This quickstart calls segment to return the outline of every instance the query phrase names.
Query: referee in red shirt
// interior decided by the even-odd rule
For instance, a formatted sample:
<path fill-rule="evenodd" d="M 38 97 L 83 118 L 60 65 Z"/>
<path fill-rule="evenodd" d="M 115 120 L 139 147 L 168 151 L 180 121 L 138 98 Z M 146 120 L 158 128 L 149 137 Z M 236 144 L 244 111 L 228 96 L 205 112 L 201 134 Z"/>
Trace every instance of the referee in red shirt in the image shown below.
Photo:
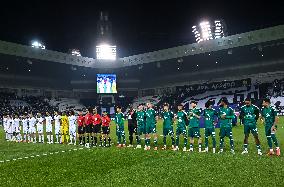
<path fill-rule="evenodd" d="M 85 131 L 85 118 L 82 113 L 82 111 L 79 111 L 79 115 L 77 120 L 78 126 L 79 142 L 80 145 L 85 145 L 85 135 L 84 137 Z"/>
<path fill-rule="evenodd" d="M 87 140 L 86 145 L 87 148 L 91 147 L 90 146 L 90 139 L 89 137 L 92 132 L 93 117 L 92 113 L 92 109 L 90 108 L 89 107 L 87 114 L 85 116 L 85 135 Z"/>
<path fill-rule="evenodd" d="M 100 145 L 102 145 L 101 132 L 101 125 L 102 121 L 101 120 L 101 116 L 97 113 L 97 109 L 95 107 L 93 110 L 93 123 L 92 134 L 91 138 L 92 146 L 97 146 L 98 135 L 100 139 Z"/>

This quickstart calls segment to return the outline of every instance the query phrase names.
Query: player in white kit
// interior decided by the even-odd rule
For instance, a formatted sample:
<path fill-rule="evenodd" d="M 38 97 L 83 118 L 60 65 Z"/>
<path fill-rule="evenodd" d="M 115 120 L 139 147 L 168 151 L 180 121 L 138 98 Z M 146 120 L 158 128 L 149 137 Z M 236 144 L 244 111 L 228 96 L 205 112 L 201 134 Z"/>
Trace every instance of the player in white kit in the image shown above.
<path fill-rule="evenodd" d="M 52 127 L 52 120 L 53 120 L 49 113 L 47 111 L 46 113 L 45 121 L 46 123 L 46 131 L 48 142 L 46 143 L 51 144 L 53 144 L 53 140 Z"/>
<path fill-rule="evenodd" d="M 13 140 L 19 142 L 21 141 L 20 126 L 20 120 L 18 116 L 19 115 L 15 115 L 13 126 Z"/>
<path fill-rule="evenodd" d="M 8 122 L 7 124 L 8 120 L 8 115 L 4 115 L 3 118 L 3 125 L 5 133 L 5 139 L 8 140 L 9 139 L 8 130 Z"/>
<path fill-rule="evenodd" d="M 13 125 L 14 121 L 12 117 L 10 116 L 8 116 L 7 121 L 7 129 L 8 137 L 8 141 L 12 141 L 13 135 Z"/>
<path fill-rule="evenodd" d="M 30 114 L 30 116 L 28 120 L 29 126 L 28 124 L 29 128 L 28 141 L 31 142 L 36 143 L 36 125 L 37 121 L 33 115 L 34 114 Z"/>
<path fill-rule="evenodd" d="M 54 115 L 55 129 L 56 142 L 54 143 L 59 143 L 60 137 L 60 127 L 61 121 L 60 123 L 61 119 L 61 116 L 57 113 L 59 112 L 55 112 Z"/>
<path fill-rule="evenodd" d="M 23 142 L 27 142 L 28 141 L 27 136 L 29 132 L 28 123 L 28 119 L 26 115 L 24 114 L 21 119 L 22 125 L 22 129 L 23 135 L 22 136 Z"/>
<path fill-rule="evenodd" d="M 39 139 L 38 142 L 40 143 L 44 143 L 44 138 L 43 129 L 43 125 L 44 119 L 41 115 L 41 113 L 38 113 L 37 116 L 37 123 L 36 127 L 37 125 L 38 139 Z"/>
<path fill-rule="evenodd" d="M 74 141 L 74 145 L 76 145 L 76 123 L 77 117 L 75 115 L 74 111 L 71 111 L 70 114 L 70 116 L 68 116 L 69 124 L 69 129 L 70 143 L 68 144 L 73 144 L 73 139 Z"/>

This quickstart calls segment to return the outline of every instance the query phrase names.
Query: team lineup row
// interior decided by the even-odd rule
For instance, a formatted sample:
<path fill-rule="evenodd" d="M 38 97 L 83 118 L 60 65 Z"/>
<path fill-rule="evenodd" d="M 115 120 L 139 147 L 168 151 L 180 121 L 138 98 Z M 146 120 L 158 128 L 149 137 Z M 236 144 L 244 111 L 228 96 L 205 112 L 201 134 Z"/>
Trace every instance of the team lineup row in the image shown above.
<path fill-rule="evenodd" d="M 101 117 L 96 110 L 89 109 L 85 116 L 80 111 L 78 116 L 75 116 L 74 112 L 70 112 L 69 117 L 65 112 L 60 116 L 56 111 L 53 117 L 47 112 L 45 117 L 38 113 L 35 118 L 32 114 L 19 117 L 3 116 L 4 129 L 6 134 L 6 139 L 10 141 L 39 142 L 44 143 L 44 130 L 43 126 L 45 121 L 45 128 L 48 141 L 49 144 L 53 143 L 53 125 L 52 121 L 54 121 L 54 133 L 56 137 L 56 143 L 63 143 L 76 144 L 77 134 L 78 133 L 79 144 L 87 147 L 94 146 L 111 146 L 111 140 L 109 136 L 110 130 L 110 119 L 106 112 Z M 167 149 L 166 144 L 167 135 L 171 137 L 172 143 L 172 149 L 176 151 L 179 150 L 179 141 L 181 135 L 184 139 L 183 150 L 184 151 L 193 151 L 194 138 L 198 138 L 198 148 L 200 152 L 208 152 L 208 138 L 212 138 L 213 153 L 216 153 L 216 141 L 215 126 L 218 122 L 220 125 L 220 153 L 223 153 L 224 142 L 224 138 L 228 137 L 230 141 L 231 152 L 234 154 L 234 143 L 232 129 L 232 119 L 234 116 L 234 110 L 228 106 L 228 100 L 224 96 L 221 100 L 218 112 L 212 108 L 213 103 L 210 100 L 206 102 L 204 110 L 198 109 L 196 100 L 191 102 L 191 107 L 186 113 L 181 105 L 178 106 L 178 112 L 175 114 L 169 110 L 169 105 L 164 103 L 164 109 L 160 116 L 163 120 L 163 139 L 164 147 L 161 149 Z M 240 119 L 244 125 L 244 149 L 242 154 L 248 154 L 248 137 L 251 132 L 255 139 L 258 155 L 262 154 L 256 123 L 260 115 L 261 120 L 265 122 L 265 132 L 269 149 L 269 156 L 274 154 L 272 142 L 274 142 L 276 149 L 276 155 L 280 156 L 280 150 L 277 139 L 275 135 L 277 128 L 277 121 L 278 119 L 276 110 L 270 104 L 270 99 L 264 99 L 261 111 L 256 106 L 251 104 L 251 101 L 248 97 L 245 101 L 245 105 L 241 108 Z M 158 150 L 158 136 L 156 130 L 156 125 L 158 116 L 151 103 L 147 103 L 147 109 L 144 111 L 144 105 L 140 104 L 136 110 L 132 109 L 127 112 L 130 145 L 127 147 L 133 147 L 133 134 L 136 138 L 137 144 L 136 148 L 142 148 L 140 139 L 145 138 L 145 150 L 150 150 L 151 135 L 152 135 L 154 144 L 154 150 Z M 124 115 L 121 110 L 121 107 L 116 107 L 116 113 L 115 118 L 117 141 L 117 147 L 125 147 L 126 143 L 124 127 Z M 202 151 L 202 141 L 200 133 L 200 126 L 199 122 L 202 115 L 204 117 L 205 125 L 205 149 Z M 190 139 L 190 148 L 187 150 L 188 136 Z M 175 138 L 174 136 L 173 123 L 176 123 Z M 20 126 L 22 129 L 22 135 L 20 132 Z M 36 135 L 38 133 L 38 141 Z"/>

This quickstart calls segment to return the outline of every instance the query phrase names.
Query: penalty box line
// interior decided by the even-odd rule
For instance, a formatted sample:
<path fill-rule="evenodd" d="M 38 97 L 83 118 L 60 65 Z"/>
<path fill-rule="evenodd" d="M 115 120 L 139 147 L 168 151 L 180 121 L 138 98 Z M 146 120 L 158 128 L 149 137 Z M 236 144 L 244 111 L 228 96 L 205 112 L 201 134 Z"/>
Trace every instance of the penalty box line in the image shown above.
<path fill-rule="evenodd" d="M 38 157 L 48 156 L 49 155 L 53 155 L 61 153 L 73 152 L 85 149 L 82 147 L 80 148 L 75 148 L 67 150 L 58 151 L 46 153 L 38 154 L 22 157 L 14 158 L 12 159 L 8 159 L 0 160 L 0 163 L 6 163 L 19 160 L 26 160 Z"/>

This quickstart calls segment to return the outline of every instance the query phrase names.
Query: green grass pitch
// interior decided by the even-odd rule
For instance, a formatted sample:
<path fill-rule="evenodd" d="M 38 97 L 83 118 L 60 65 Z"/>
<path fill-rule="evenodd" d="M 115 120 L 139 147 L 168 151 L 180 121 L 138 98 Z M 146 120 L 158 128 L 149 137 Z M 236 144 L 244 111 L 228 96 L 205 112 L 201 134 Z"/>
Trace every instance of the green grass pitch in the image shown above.
<path fill-rule="evenodd" d="M 233 134 L 235 142 L 235 155 L 230 154 L 228 138 L 225 142 L 226 149 L 224 154 L 198 153 L 196 147 L 194 153 L 184 152 L 174 152 L 170 150 L 164 151 L 150 151 L 138 150 L 131 148 L 117 148 L 114 146 L 110 148 L 105 148 L 79 149 L 81 146 L 67 145 L 58 145 L 15 143 L 4 141 L 4 134 L 1 127 L 0 140 L 0 161 L 5 161 L 0 163 L 0 186 L 112 186 L 222 186 L 284 186 L 284 156 L 279 157 L 257 156 L 254 140 L 251 135 L 249 141 L 249 155 L 241 155 L 243 143 L 243 126 L 233 127 Z M 284 130 L 283 128 L 284 118 L 282 117 L 278 126 L 277 137 L 281 145 L 282 151 L 284 151 L 283 140 Z M 263 126 L 259 124 L 258 128 L 263 152 L 268 149 Z M 116 141 L 115 132 L 115 126 L 112 124 L 111 131 L 112 140 Z M 158 133 L 162 134 L 162 121 L 158 122 Z M 159 146 L 162 147 L 162 137 L 159 136 Z M 216 129 L 217 135 L 220 129 Z M 220 143 L 218 137 L 216 142 Z M 170 144 L 170 137 L 167 142 Z M 127 134 L 127 125 L 125 125 Z"/>

